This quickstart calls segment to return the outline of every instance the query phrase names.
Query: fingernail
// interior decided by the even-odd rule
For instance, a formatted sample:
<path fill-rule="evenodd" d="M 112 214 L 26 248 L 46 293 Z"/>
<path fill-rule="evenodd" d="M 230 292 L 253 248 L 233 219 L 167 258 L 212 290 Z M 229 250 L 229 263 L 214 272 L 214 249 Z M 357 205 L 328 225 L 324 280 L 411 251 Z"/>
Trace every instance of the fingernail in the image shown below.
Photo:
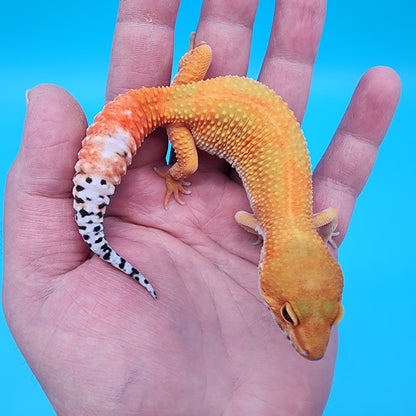
<path fill-rule="evenodd" d="M 26 105 L 30 104 L 29 103 L 30 96 L 31 90 L 32 89 L 29 89 L 25 91 L 25 95 Z"/>

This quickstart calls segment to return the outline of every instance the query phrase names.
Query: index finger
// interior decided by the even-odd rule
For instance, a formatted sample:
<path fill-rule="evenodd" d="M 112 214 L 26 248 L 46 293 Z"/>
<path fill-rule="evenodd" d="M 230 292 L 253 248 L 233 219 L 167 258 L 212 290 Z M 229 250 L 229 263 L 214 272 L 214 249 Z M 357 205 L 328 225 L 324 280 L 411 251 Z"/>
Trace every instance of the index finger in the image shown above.
<path fill-rule="evenodd" d="M 121 0 L 119 8 L 113 41 L 106 93 L 106 101 L 112 100 L 119 94 L 134 88 L 168 85 L 170 81 L 174 41 L 174 29 L 180 0 L 165 1 L 161 3 L 153 0 Z"/>

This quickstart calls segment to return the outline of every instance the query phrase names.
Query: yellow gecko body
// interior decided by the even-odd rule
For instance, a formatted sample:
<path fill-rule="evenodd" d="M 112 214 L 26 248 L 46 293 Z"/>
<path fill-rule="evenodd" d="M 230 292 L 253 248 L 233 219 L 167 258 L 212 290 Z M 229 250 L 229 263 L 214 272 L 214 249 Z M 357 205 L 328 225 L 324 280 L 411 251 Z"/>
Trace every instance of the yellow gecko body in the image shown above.
<path fill-rule="evenodd" d="M 154 291 L 147 279 L 110 247 L 105 239 L 102 223 L 106 205 L 140 144 L 149 133 L 159 126 L 166 126 L 178 161 L 165 174 L 157 173 L 165 178 L 168 190 L 165 200 L 166 208 L 171 194 L 180 204 L 179 192 L 186 193 L 184 180 L 198 168 L 196 147 L 226 160 L 238 171 L 246 190 L 254 214 L 237 212 L 236 221 L 249 231 L 256 233 L 264 240 L 259 270 L 262 294 L 281 328 L 291 341 L 298 352 L 310 360 L 322 358 L 327 345 L 331 326 L 342 318 L 341 302 L 343 282 L 341 269 L 329 252 L 325 243 L 330 242 L 336 225 L 336 210 L 331 208 L 314 216 L 312 210 L 312 185 L 311 166 L 303 134 L 297 121 L 285 102 L 271 90 L 258 82 L 242 77 L 227 76 L 202 81 L 210 62 L 211 51 L 208 45 L 200 44 L 194 49 L 192 41 L 190 51 L 182 58 L 179 72 L 170 87 L 132 90 L 106 105 L 89 128 L 79 155 L 74 182 L 74 204 L 78 226 L 85 240 L 96 254 L 139 281 L 156 298 Z M 330 224 L 325 242 L 318 234 L 315 228 Z"/>

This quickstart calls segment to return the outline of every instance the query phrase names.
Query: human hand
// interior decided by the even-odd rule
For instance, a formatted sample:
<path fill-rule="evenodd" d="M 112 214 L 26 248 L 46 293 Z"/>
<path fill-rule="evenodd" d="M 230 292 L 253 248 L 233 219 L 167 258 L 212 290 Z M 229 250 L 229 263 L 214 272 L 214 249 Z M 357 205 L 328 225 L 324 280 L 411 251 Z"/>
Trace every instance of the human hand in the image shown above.
<path fill-rule="evenodd" d="M 336 332 L 322 361 L 310 363 L 296 353 L 281 333 L 259 294 L 257 266 L 260 247 L 251 245 L 252 237 L 234 223 L 234 211 L 249 208 L 244 189 L 230 178 L 228 166 L 221 160 L 201 154 L 199 170 L 192 178 L 192 192 L 183 207 L 171 202 L 168 213 L 163 209 L 164 183 L 152 172 L 152 166 L 162 165 L 166 149 L 166 137 L 157 133 L 145 141 L 107 210 L 105 229 L 109 242 L 149 278 L 159 294 L 156 302 L 139 285 L 88 252 L 74 223 L 71 197 L 73 170 L 86 126 L 85 116 L 71 96 L 55 86 L 39 86 L 30 92 L 22 147 L 8 177 L 4 227 L 4 252 L 5 260 L 3 300 L 6 318 L 18 344 L 58 414 L 240 414 L 319 414 L 323 408 L 330 388 L 336 352 Z M 400 87 L 396 74 L 387 68 L 376 68 L 364 75 L 330 147 L 315 172 L 315 211 L 329 206 L 340 207 L 340 240 L 344 237 L 356 199 L 369 174 L 379 146 L 397 105 Z M 174 21 L 179 2 L 169 2 L 159 11 L 154 1 L 121 1 L 107 90 L 108 99 L 131 88 L 169 83 Z M 269 48 L 259 79 L 282 95 L 301 121 L 306 106 L 313 64 L 324 19 L 324 2 L 303 0 L 302 4 L 281 0 L 279 4 Z M 216 4 L 205 3 L 198 28 L 197 41 L 206 40 L 213 48 L 213 64 L 208 75 L 245 74 L 249 55 L 251 28 L 257 1 Z"/>

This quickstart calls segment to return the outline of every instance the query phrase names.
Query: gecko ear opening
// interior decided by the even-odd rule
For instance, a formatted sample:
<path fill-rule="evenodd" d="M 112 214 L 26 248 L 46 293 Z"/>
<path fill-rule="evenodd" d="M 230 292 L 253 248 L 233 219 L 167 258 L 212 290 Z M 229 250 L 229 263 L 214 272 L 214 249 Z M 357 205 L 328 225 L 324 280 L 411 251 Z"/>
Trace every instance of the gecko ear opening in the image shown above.
<path fill-rule="evenodd" d="M 334 321 L 332 325 L 334 325 L 338 324 L 341 320 L 344 314 L 344 309 L 342 305 L 340 303 L 339 305 L 339 309 L 338 314 Z"/>
<path fill-rule="evenodd" d="M 287 323 L 291 325 L 296 326 L 300 323 L 293 309 L 289 303 L 285 303 L 281 308 L 280 313 L 282 317 Z"/>

